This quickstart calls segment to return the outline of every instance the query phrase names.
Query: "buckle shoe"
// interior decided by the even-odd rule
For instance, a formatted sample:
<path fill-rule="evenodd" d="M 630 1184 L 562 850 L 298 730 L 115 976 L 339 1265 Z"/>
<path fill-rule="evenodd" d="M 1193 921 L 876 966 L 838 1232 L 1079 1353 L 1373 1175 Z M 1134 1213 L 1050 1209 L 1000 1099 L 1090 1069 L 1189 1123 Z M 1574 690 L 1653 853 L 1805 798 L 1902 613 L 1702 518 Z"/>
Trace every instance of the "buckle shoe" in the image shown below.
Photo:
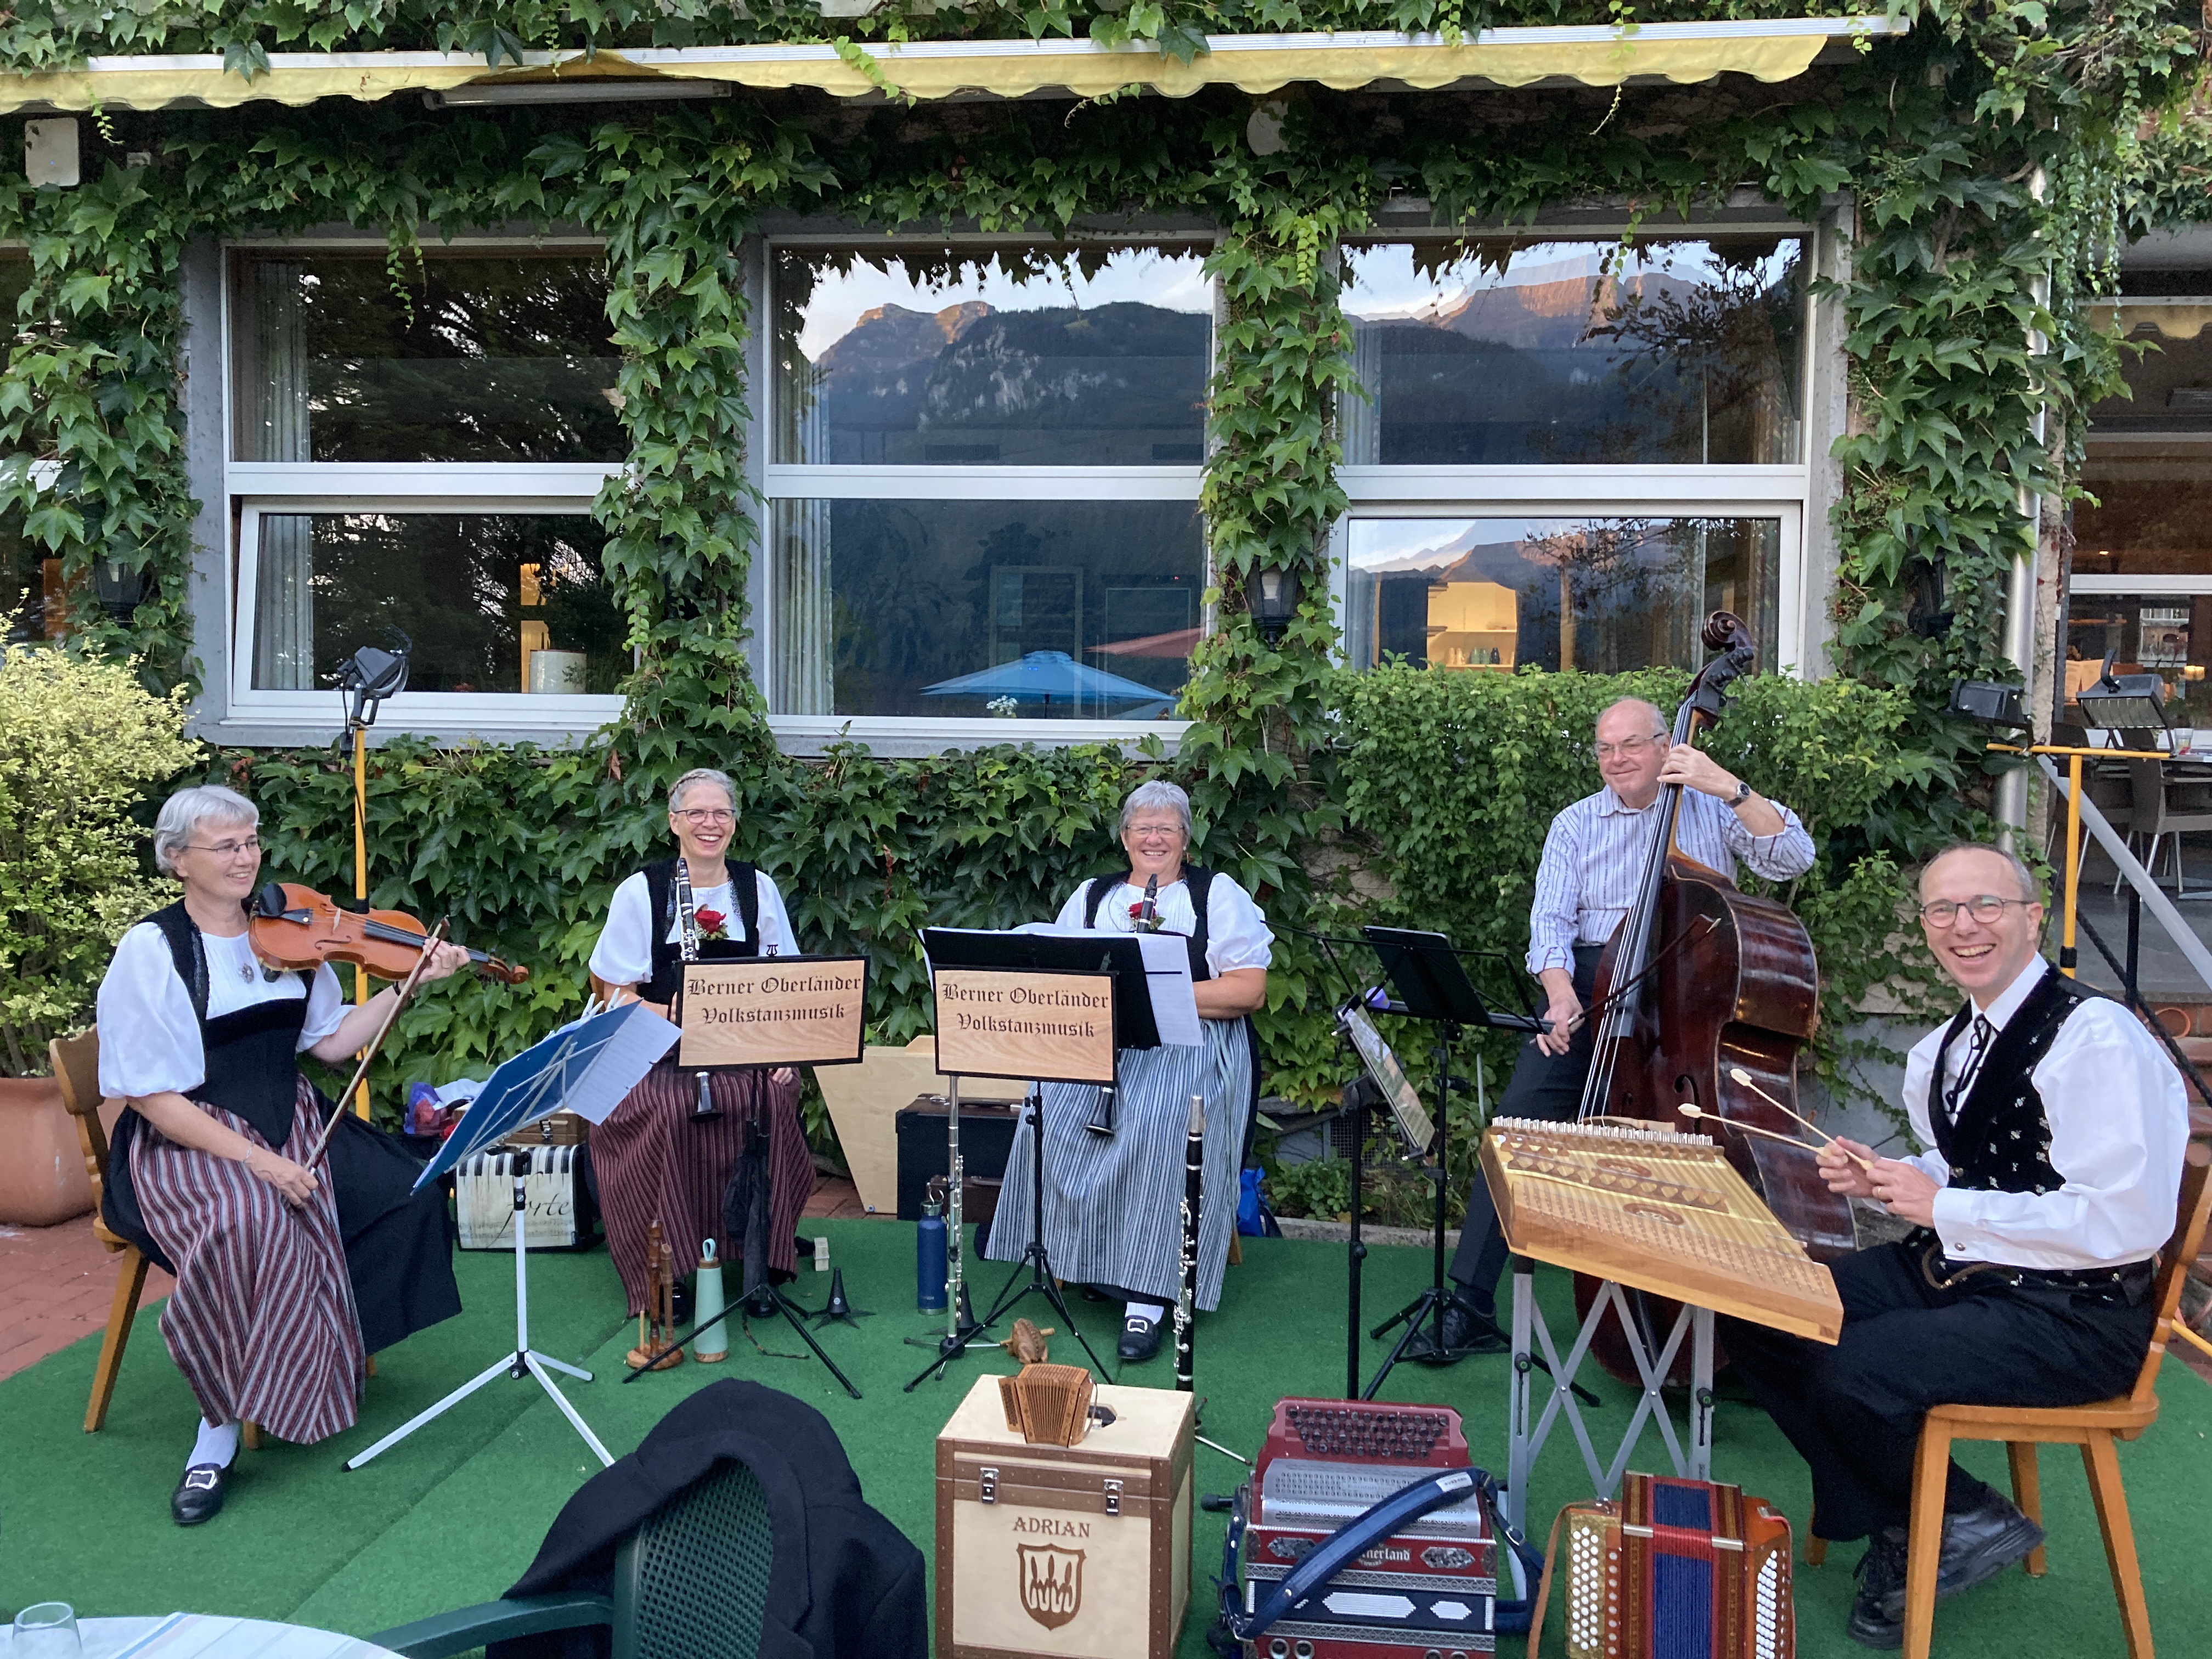
<path fill-rule="evenodd" d="M 1127 1317 L 1117 1346 L 1117 1356 L 1126 1362 L 1140 1363 L 1158 1356 L 1161 1344 L 1162 1321 L 1150 1320 L 1132 1314 Z"/>
<path fill-rule="evenodd" d="M 179 1526 L 195 1526 L 213 1518 L 222 1509 L 228 1474 L 226 1467 L 212 1464 L 199 1464 L 188 1467 L 172 1495 L 172 1517 Z"/>

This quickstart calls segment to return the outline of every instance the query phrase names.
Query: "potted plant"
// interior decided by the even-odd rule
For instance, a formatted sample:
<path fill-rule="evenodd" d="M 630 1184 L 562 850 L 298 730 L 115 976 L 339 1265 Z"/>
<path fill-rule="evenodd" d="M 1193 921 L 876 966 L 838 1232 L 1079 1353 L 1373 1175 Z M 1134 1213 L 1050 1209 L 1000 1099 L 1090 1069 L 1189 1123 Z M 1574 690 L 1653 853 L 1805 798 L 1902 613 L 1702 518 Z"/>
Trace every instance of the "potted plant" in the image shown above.
<path fill-rule="evenodd" d="M 158 698 L 140 686 L 135 663 L 81 656 L 40 646 L 13 645 L 0 653 L 0 1222 L 46 1225 L 85 1212 L 92 1201 L 76 1133 L 48 1072 L 48 1040 L 88 1024 L 99 982 L 119 935 L 167 900 L 172 884 L 149 877 L 140 852 L 144 833 L 131 814 L 145 796 L 199 758 L 200 745 L 184 738 L 185 692 Z"/>

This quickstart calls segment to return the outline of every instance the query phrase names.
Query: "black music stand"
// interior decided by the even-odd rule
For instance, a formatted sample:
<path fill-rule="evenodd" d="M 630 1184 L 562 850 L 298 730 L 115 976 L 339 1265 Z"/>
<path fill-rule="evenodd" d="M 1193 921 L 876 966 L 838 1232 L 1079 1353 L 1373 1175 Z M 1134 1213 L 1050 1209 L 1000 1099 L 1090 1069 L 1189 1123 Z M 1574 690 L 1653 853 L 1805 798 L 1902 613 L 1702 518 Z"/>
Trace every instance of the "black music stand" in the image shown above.
<path fill-rule="evenodd" d="M 1466 1080 L 1452 1076 L 1452 1054 L 1468 1027 L 1535 1032 L 1549 1030 L 1548 1022 L 1531 1016 L 1507 1012 L 1491 1007 L 1468 975 L 1461 953 L 1443 933 L 1367 926 L 1362 935 L 1376 951 L 1395 996 L 1382 1010 L 1427 1022 L 1437 1027 L 1437 1088 L 1432 1157 L 1436 1194 L 1432 1230 L 1433 1283 L 1397 1314 L 1369 1333 L 1376 1339 L 1402 1322 L 1405 1330 L 1361 1395 L 1370 1401 L 1403 1357 L 1431 1363 L 1449 1363 L 1456 1357 L 1443 1342 L 1443 1315 L 1451 1295 L 1447 1286 L 1445 1247 L 1449 1099 L 1453 1089 L 1466 1090 Z"/>
<path fill-rule="evenodd" d="M 924 951 L 933 969 L 974 969 L 1109 975 L 1114 981 L 1115 1049 L 1157 1048 L 1160 1042 L 1141 946 L 1133 934 L 1114 939 L 929 927 L 922 931 Z M 935 1345 L 938 1357 L 904 1388 L 908 1393 L 965 1352 L 973 1341 L 1031 1293 L 1042 1296 L 1079 1344 L 1102 1379 L 1113 1380 L 1077 1325 L 1056 1280 L 1042 1236 L 1044 1136 L 1041 1088 L 1033 1086 L 1027 1102 L 1033 1129 L 1032 1223 L 1030 1239 L 991 1307 L 981 1320 L 963 1321 L 958 1316 L 965 1282 L 947 1300 L 952 1329 Z M 948 1112 L 948 1180 L 957 1179 L 957 1077 L 953 1078 Z M 951 1262 L 959 1264 L 963 1242 L 947 1237 Z M 1024 1267 L 1030 1269 L 1029 1283 L 1018 1285 Z"/>

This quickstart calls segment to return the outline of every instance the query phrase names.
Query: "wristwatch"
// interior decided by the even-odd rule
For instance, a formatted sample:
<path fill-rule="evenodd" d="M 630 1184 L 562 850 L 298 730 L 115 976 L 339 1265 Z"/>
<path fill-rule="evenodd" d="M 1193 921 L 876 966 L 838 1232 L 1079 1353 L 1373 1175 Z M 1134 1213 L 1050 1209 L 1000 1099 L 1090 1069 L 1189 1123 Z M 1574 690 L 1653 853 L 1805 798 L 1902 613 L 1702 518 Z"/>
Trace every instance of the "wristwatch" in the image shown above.
<path fill-rule="evenodd" d="M 1740 808 L 1754 793 L 1748 782 L 1740 780 L 1735 793 L 1727 803 L 1731 810 Z"/>

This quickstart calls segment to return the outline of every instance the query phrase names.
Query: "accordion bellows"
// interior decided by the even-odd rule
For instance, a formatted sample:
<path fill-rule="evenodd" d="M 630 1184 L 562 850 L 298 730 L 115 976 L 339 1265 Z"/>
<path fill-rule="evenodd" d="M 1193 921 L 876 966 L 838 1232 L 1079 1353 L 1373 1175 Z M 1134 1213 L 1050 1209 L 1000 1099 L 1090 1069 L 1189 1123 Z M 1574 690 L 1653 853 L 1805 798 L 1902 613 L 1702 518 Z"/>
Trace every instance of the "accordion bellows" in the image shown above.
<path fill-rule="evenodd" d="M 1735 1486 L 1632 1474 L 1626 1476 L 1620 1500 L 1571 1505 L 1561 1514 L 1557 1571 L 1564 1595 L 1566 1655 L 1573 1659 L 1793 1659 L 1794 1632 L 1789 1522 L 1760 1498 L 1744 1497 Z"/>
<path fill-rule="evenodd" d="M 1021 1434 L 1027 1443 L 1073 1447 L 1085 1437 L 1094 1385 L 1090 1371 L 1082 1367 L 1040 1363 L 1026 1364 L 1018 1375 L 999 1378 L 1007 1429 Z"/>

